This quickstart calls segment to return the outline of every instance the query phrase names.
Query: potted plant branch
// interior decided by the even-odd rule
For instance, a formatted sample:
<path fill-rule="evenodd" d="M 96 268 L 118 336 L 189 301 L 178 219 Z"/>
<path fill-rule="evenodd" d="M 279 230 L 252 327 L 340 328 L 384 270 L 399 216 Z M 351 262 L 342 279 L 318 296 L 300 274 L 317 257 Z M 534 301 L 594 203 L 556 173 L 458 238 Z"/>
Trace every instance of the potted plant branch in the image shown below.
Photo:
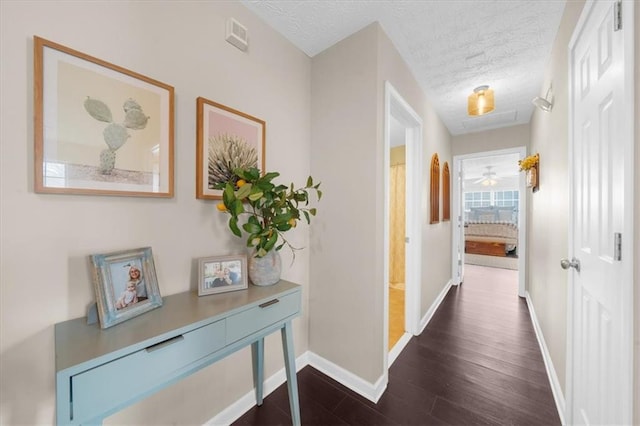
<path fill-rule="evenodd" d="M 242 238 L 242 229 L 247 233 L 246 246 L 255 249 L 249 261 L 249 274 L 253 284 L 262 285 L 273 284 L 279 280 L 279 269 L 277 273 L 277 279 L 273 278 L 268 279 L 269 284 L 259 284 L 260 279 L 252 275 L 252 264 L 254 271 L 263 267 L 258 266 L 266 263 L 265 269 L 270 264 L 275 267 L 280 263 L 278 251 L 285 245 L 291 249 L 295 256 L 295 249 L 285 237 L 286 232 L 297 226 L 298 222 L 304 218 L 308 225 L 311 221 L 311 217 L 316 215 L 316 208 L 309 206 L 310 192 L 315 192 L 318 201 L 322 198 L 320 183 L 314 184 L 313 178 L 309 176 L 304 187 L 295 188 L 293 182 L 288 186 L 271 182 L 281 174 L 273 171 L 262 175 L 257 168 L 237 168 L 227 181 L 216 184 L 216 189 L 223 190 L 222 201 L 217 206 L 218 210 L 230 215 L 228 226 L 234 235 Z M 264 261 L 255 260 L 268 258 Z"/>

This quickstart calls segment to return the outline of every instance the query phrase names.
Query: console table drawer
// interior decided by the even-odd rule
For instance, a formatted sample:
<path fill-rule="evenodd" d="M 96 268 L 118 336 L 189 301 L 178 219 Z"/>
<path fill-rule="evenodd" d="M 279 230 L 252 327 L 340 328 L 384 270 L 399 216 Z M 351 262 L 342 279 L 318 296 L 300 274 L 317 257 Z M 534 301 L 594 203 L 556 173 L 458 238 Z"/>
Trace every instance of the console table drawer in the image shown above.
<path fill-rule="evenodd" d="M 300 308 L 300 292 L 296 292 L 285 296 L 269 300 L 264 303 L 231 316 L 227 318 L 227 333 L 227 344 L 232 343 L 299 312 Z"/>
<path fill-rule="evenodd" d="M 151 346 L 71 377 L 71 386 L 73 406 L 73 419 L 91 418 L 96 413 L 107 411 L 124 403 L 144 392 L 169 380 L 175 372 L 225 346 L 225 320 L 221 320 Z"/>

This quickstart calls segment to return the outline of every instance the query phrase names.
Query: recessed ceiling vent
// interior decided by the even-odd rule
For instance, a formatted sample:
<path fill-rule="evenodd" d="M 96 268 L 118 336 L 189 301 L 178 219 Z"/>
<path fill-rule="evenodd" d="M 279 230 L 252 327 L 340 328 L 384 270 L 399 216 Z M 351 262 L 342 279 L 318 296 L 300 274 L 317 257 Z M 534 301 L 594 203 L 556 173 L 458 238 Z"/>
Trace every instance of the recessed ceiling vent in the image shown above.
<path fill-rule="evenodd" d="M 226 26 L 226 41 L 227 41 L 242 51 L 246 51 L 248 48 L 248 35 L 247 28 L 245 27 L 233 18 L 228 18 Z"/>

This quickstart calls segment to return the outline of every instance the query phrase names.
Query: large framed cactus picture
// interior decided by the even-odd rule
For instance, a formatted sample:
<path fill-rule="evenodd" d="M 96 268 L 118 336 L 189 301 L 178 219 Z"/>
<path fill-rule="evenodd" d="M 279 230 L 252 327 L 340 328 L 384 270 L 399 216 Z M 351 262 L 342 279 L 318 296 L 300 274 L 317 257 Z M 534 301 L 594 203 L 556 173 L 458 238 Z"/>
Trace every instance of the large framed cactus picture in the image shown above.
<path fill-rule="evenodd" d="M 204 98 L 200 97 L 196 101 L 197 113 L 196 184 L 196 198 L 203 199 L 222 199 L 222 190 L 216 189 L 218 184 L 227 182 L 231 179 L 238 178 L 234 172 L 237 168 L 245 169 L 257 168 L 264 174 L 265 160 L 265 121 L 229 107 Z"/>
<path fill-rule="evenodd" d="M 34 89 L 35 191 L 41 193 L 173 197 L 174 103 L 174 88 L 161 82 L 34 35 Z"/>

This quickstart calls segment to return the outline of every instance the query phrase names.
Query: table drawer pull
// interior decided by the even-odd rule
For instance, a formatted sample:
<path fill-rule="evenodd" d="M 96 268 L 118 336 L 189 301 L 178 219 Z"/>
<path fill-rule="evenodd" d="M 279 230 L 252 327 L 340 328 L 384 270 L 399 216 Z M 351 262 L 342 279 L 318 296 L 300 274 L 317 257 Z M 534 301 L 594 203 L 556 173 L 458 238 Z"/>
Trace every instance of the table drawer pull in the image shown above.
<path fill-rule="evenodd" d="M 158 350 L 178 342 L 184 340 L 184 336 L 180 335 L 150 346 L 146 348 L 145 349 L 146 352 L 150 353 Z"/>
<path fill-rule="evenodd" d="M 279 303 L 279 299 L 274 299 L 267 302 L 263 303 L 258 306 L 261 308 L 265 308 L 269 306 L 273 305 L 277 303 Z"/>

